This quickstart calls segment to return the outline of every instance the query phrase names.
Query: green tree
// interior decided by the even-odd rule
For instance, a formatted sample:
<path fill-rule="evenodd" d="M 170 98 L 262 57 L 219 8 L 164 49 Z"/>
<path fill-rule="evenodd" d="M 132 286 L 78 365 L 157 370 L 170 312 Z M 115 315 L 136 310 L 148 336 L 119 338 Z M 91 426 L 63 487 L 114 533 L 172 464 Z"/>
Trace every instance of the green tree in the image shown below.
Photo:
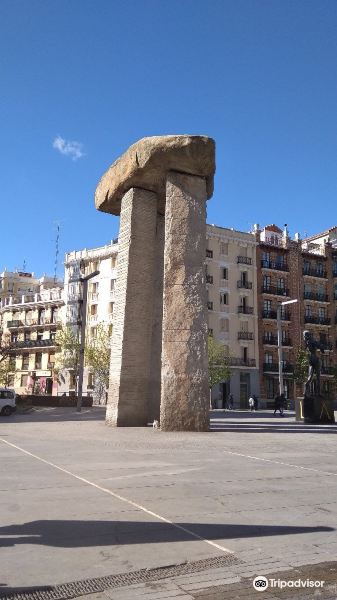
<path fill-rule="evenodd" d="M 85 352 L 86 367 L 87 365 L 92 373 L 93 373 L 95 394 L 100 401 L 108 387 L 109 381 L 110 358 L 111 350 L 111 334 L 108 326 L 102 323 L 97 326 L 96 336 L 87 341 Z"/>
<path fill-rule="evenodd" d="M 208 336 L 208 357 L 209 379 L 210 399 L 211 401 L 211 391 L 213 386 L 230 379 L 231 375 L 230 362 L 230 356 L 225 351 L 223 344 L 217 341 L 212 336 Z"/>
<path fill-rule="evenodd" d="M 55 339 L 56 343 L 60 348 L 60 352 L 56 354 L 56 358 L 54 368 L 54 372 L 57 376 L 64 369 L 72 371 L 76 382 L 78 381 L 80 350 L 80 342 L 78 334 L 72 327 L 66 326 L 57 332 Z"/>
<path fill-rule="evenodd" d="M 0 385 L 8 386 L 9 380 L 9 373 L 15 370 L 15 359 L 13 353 L 16 347 L 14 342 L 11 342 L 9 335 L 4 335 L 0 340 Z"/>
<path fill-rule="evenodd" d="M 300 348 L 298 351 L 294 367 L 294 381 L 297 386 L 303 386 L 304 382 L 307 380 L 308 374 L 309 362 L 307 352 L 303 349 Z"/>

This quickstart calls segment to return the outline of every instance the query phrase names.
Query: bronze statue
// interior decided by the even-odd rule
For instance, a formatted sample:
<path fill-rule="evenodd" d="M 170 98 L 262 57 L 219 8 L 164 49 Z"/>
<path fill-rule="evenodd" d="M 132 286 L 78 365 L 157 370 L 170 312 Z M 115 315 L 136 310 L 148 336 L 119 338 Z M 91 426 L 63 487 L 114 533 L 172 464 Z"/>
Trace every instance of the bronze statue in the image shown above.
<path fill-rule="evenodd" d="M 304 392 L 305 396 L 316 395 L 320 395 L 320 385 L 321 363 L 319 356 L 317 354 L 317 350 L 324 352 L 323 345 L 313 339 L 311 333 L 308 331 L 303 331 L 303 337 L 305 346 L 308 356 L 309 364 L 308 377 L 304 387 Z"/>

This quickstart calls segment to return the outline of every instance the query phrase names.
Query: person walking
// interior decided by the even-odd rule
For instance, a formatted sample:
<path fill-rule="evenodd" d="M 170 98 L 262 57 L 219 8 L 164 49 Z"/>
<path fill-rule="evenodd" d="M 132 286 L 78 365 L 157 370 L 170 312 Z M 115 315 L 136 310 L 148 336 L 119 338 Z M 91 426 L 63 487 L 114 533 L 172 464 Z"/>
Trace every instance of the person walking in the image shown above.
<path fill-rule="evenodd" d="M 258 399 L 256 395 L 255 394 L 251 397 L 253 397 L 254 403 L 254 410 L 257 411 L 258 409 Z"/>
<path fill-rule="evenodd" d="M 254 398 L 251 396 L 249 399 L 248 403 L 251 411 L 254 411 L 255 410 L 254 405 Z"/>
<path fill-rule="evenodd" d="M 275 416 L 277 411 L 279 411 L 281 417 L 282 415 L 283 417 L 283 404 L 284 394 L 278 395 L 280 394 L 276 394 L 274 400 L 274 416 Z"/>
<path fill-rule="evenodd" d="M 229 395 L 228 402 L 228 407 L 231 411 L 233 409 L 234 401 L 233 396 L 234 395 L 230 393 Z"/>

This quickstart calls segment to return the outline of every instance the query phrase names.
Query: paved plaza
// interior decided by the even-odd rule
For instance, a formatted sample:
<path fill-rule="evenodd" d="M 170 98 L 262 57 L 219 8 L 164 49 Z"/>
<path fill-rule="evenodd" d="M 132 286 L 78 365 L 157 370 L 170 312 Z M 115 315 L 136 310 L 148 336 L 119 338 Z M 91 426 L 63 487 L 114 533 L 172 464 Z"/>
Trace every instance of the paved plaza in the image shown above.
<path fill-rule="evenodd" d="M 41 589 L 41 598 L 69 598 L 82 595 L 94 599 L 118 600 L 178 598 L 182 600 L 261 597 L 251 586 L 255 575 L 284 577 L 323 578 L 326 582 L 324 590 L 308 591 L 269 589 L 262 594 L 262 598 L 337 598 L 337 504 L 336 428 L 332 426 L 307 426 L 296 424 L 292 412 L 283 418 L 273 416 L 272 411 L 252 413 L 235 411 L 212 411 L 211 433 L 166 433 L 150 428 L 109 428 L 104 424 L 104 408 L 83 409 L 80 415 L 73 409 L 40 408 L 0 420 L 1 498 L 0 596 L 10 595 L 17 591 Z M 54 587 L 58 594 L 47 596 Z"/>

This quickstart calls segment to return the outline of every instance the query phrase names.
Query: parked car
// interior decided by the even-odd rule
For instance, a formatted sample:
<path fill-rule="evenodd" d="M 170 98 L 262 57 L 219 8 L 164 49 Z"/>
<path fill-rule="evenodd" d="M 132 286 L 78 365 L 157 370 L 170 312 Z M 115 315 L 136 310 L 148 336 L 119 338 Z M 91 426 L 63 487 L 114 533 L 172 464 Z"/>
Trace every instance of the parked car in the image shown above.
<path fill-rule="evenodd" d="M 10 416 L 16 409 L 16 394 L 13 389 L 5 388 L 0 388 L 0 415 L 5 416 Z"/>

